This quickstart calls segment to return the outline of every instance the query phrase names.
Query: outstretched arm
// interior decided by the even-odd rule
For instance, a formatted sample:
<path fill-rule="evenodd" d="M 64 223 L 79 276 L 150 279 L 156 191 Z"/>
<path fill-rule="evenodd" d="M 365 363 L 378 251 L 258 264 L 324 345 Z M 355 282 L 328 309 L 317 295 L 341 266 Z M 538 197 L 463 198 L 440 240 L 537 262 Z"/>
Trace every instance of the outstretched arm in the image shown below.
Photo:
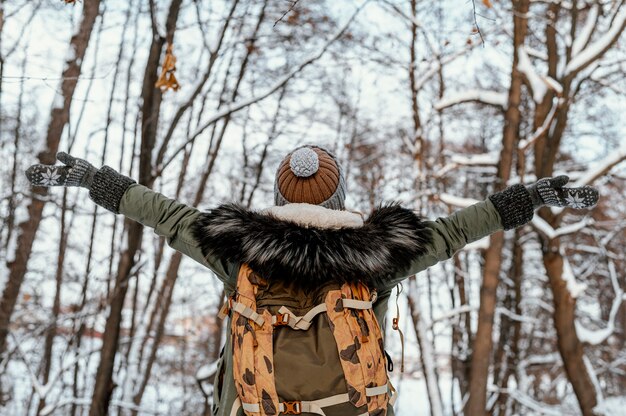
<path fill-rule="evenodd" d="M 598 191 L 591 187 L 575 188 L 564 188 L 569 179 L 566 175 L 554 178 L 545 178 L 532 185 L 526 186 L 519 184 L 511 186 L 500 192 L 490 195 L 486 200 L 457 211 L 450 216 L 424 222 L 432 234 L 432 241 L 426 254 L 415 259 L 408 270 L 401 271 L 394 279 L 394 284 L 406 277 L 426 269 L 440 261 L 450 258 L 466 245 L 502 229 L 507 230 L 521 226 L 532 220 L 535 209 L 545 205 L 576 208 L 588 208 L 594 206 L 598 200 Z"/>
<path fill-rule="evenodd" d="M 191 232 L 192 226 L 200 214 L 199 210 L 176 201 L 150 189 L 119 173 L 107 166 L 97 169 L 88 162 L 61 152 L 56 156 L 65 166 L 32 165 L 25 173 L 34 186 L 80 186 L 89 189 L 89 196 L 94 202 L 115 213 L 119 213 L 148 227 L 153 228 L 155 233 L 167 239 L 168 245 L 214 271 L 222 281 L 228 282 L 232 266 L 215 258 L 205 258 Z"/>

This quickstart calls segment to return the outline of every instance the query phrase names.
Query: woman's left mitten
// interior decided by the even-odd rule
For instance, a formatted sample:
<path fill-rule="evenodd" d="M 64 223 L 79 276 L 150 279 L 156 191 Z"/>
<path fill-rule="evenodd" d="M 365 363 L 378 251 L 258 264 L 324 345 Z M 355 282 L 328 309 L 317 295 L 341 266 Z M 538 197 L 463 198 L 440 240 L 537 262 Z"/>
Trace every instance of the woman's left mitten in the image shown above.
<path fill-rule="evenodd" d="M 598 190 L 590 186 L 571 188 L 566 188 L 565 186 L 569 180 L 568 176 L 562 175 L 554 178 L 544 178 L 529 187 L 529 191 L 539 197 L 542 204 L 559 207 L 566 207 L 580 209 L 591 208 L 597 204 L 599 197 Z"/>
<path fill-rule="evenodd" d="M 38 164 L 30 166 L 25 173 L 28 179 L 33 186 L 80 186 L 90 189 L 95 173 L 99 170 L 83 159 L 75 158 L 68 154 L 60 151 L 57 155 L 57 159 L 66 165 L 46 165 Z"/>

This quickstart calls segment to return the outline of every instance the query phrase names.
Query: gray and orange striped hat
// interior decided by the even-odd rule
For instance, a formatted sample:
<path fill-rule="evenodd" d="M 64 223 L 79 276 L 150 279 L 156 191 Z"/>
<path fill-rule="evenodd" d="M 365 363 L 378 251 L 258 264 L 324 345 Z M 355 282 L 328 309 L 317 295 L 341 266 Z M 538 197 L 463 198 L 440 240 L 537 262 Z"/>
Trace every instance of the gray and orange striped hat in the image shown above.
<path fill-rule="evenodd" d="M 330 152 L 322 147 L 311 145 L 305 145 L 295 149 L 284 158 L 277 169 L 274 189 L 276 205 L 284 205 L 290 203 L 305 203 L 322 206 L 327 208 L 339 210 L 345 209 L 345 179 L 341 168 L 335 156 Z"/>

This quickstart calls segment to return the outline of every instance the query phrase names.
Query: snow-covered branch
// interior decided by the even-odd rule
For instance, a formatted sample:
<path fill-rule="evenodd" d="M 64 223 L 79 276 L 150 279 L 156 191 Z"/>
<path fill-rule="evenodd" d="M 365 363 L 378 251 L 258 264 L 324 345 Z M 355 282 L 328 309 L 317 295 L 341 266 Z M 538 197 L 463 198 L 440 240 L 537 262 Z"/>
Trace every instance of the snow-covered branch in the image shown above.
<path fill-rule="evenodd" d="M 547 238 L 552 239 L 565 235 L 574 233 L 579 231 L 594 222 L 592 218 L 585 218 L 579 222 L 555 229 L 543 219 L 539 215 L 535 215 L 531 222 L 535 229 L 545 235 Z"/>
<path fill-rule="evenodd" d="M 546 403 L 537 401 L 528 395 L 516 389 L 509 389 L 508 391 L 510 397 L 522 405 L 529 409 L 533 411 L 533 414 L 539 415 L 556 416 L 560 416 L 564 414 L 563 410 L 559 407 L 555 406 L 548 406 Z"/>
<path fill-rule="evenodd" d="M 598 39 L 583 49 L 578 54 L 574 55 L 566 67 L 564 75 L 567 77 L 574 75 L 584 69 L 590 64 L 601 57 L 619 38 L 626 27 L 626 6 L 622 6 L 615 15 L 609 29 Z"/>
<path fill-rule="evenodd" d="M 92 403 L 90 398 L 68 398 L 64 399 L 57 401 L 59 402 L 49 404 L 44 407 L 39 413 L 40 416 L 47 416 L 53 413 L 55 410 L 60 409 L 66 406 L 72 405 L 81 406 L 88 406 Z"/>
<path fill-rule="evenodd" d="M 562 87 L 557 81 L 547 76 L 540 76 L 531 61 L 524 46 L 523 45 L 518 48 L 518 64 L 517 69 L 525 76 L 533 95 L 533 100 L 537 103 L 542 102 L 548 89 L 552 89 L 558 94 L 562 94 Z"/>
<path fill-rule="evenodd" d="M 461 314 L 467 313 L 474 312 L 478 310 L 478 305 L 463 305 L 445 312 L 440 315 L 435 317 L 430 324 L 431 326 L 438 322 L 444 321 Z"/>
<path fill-rule="evenodd" d="M 477 199 L 458 197 L 450 194 L 444 193 L 439 195 L 439 200 L 449 205 L 462 208 L 470 206 L 480 201 L 476 200 Z"/>
<path fill-rule="evenodd" d="M 218 370 L 218 365 L 219 361 L 214 361 L 213 363 L 207 364 L 202 365 L 197 371 L 195 376 L 199 386 L 205 397 L 210 397 L 213 387 L 212 381 L 214 377 Z"/>
<path fill-rule="evenodd" d="M 615 330 L 615 321 L 621 305 L 624 300 L 624 293 L 618 282 L 617 272 L 613 260 L 608 261 L 609 274 L 611 278 L 612 284 L 615 294 L 607 323 L 605 328 L 594 330 L 587 329 L 578 321 L 575 322 L 576 332 L 580 341 L 588 344 L 595 345 L 603 343 Z"/>
<path fill-rule="evenodd" d="M 200 367 L 197 371 L 195 376 L 198 381 L 205 381 L 210 379 L 214 376 L 217 371 L 219 361 L 215 361 L 210 364 L 205 364 Z"/>
<path fill-rule="evenodd" d="M 99 348 L 92 349 L 71 358 L 66 363 L 49 378 L 48 382 L 44 385 L 39 382 L 38 378 L 27 361 L 20 344 L 15 338 L 16 351 L 25 366 L 32 385 L 33 389 L 38 397 L 43 400 L 48 396 L 48 394 L 66 371 L 74 366 L 79 360 L 100 350 Z"/>
<path fill-rule="evenodd" d="M 434 108 L 437 110 L 442 110 L 462 103 L 473 102 L 500 107 L 502 110 L 506 108 L 508 99 L 506 94 L 488 90 L 471 89 L 469 90 L 455 93 L 443 98 L 434 104 Z"/>
<path fill-rule="evenodd" d="M 583 361 L 585 365 L 587 371 L 594 387 L 596 394 L 596 400 L 600 403 L 603 401 L 604 397 L 602 392 L 602 388 L 599 381 L 595 370 L 589 358 L 585 355 L 583 355 Z"/>
<path fill-rule="evenodd" d="M 461 250 L 462 251 L 468 251 L 487 250 L 490 245 L 490 240 L 489 236 L 487 236 L 477 240 L 465 245 Z"/>
<path fill-rule="evenodd" d="M 606 159 L 603 163 L 596 167 L 590 169 L 586 172 L 577 180 L 573 186 L 577 187 L 594 184 L 595 180 L 609 172 L 612 168 L 626 160 L 626 146 L 619 151 L 614 154 Z"/>
<path fill-rule="evenodd" d="M 517 366 L 519 370 L 524 370 L 528 367 L 536 365 L 540 365 L 551 364 L 561 361 L 561 357 L 559 353 L 555 352 L 547 354 L 540 355 L 534 354 L 528 357 L 521 360 Z"/>
<path fill-rule="evenodd" d="M 532 318 L 520 315 L 515 313 L 504 307 L 499 307 L 497 308 L 496 309 L 496 314 L 500 315 L 504 315 L 511 319 L 512 320 L 517 321 L 523 323 L 528 323 L 535 324 L 539 322 L 536 318 Z"/>
<path fill-rule="evenodd" d="M 572 47 L 572 55 L 577 55 L 587 46 L 596 27 L 598 21 L 599 13 L 599 3 L 594 3 L 589 11 L 586 21 L 584 26 L 578 35 L 574 40 Z"/>
<path fill-rule="evenodd" d="M 438 178 L 443 176 L 452 170 L 460 166 L 497 166 L 499 159 L 499 155 L 497 152 L 468 155 L 455 154 L 451 157 L 449 162 L 435 173 L 434 176 Z"/>
<path fill-rule="evenodd" d="M 559 97 L 553 104 L 549 113 L 542 124 L 529 138 L 521 139 L 518 145 L 518 149 L 524 151 L 534 144 L 535 142 L 547 132 L 555 118 L 561 100 Z"/>
<path fill-rule="evenodd" d="M 571 266 L 566 256 L 561 252 L 563 259 L 563 267 L 562 278 L 564 282 L 565 280 L 567 290 L 572 298 L 575 299 L 587 289 L 587 284 L 578 282 L 574 274 Z M 577 324 L 577 322 L 574 323 Z"/>

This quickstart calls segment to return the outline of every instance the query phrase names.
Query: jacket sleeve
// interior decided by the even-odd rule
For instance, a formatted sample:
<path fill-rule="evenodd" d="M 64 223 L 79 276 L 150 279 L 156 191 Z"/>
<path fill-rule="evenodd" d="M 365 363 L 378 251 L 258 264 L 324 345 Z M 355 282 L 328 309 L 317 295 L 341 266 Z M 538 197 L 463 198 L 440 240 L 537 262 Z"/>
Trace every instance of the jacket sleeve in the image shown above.
<path fill-rule="evenodd" d="M 202 253 L 198 243 L 193 237 L 191 232 L 193 225 L 201 212 L 195 208 L 186 205 L 143 186 L 105 166 L 94 176 L 94 183 L 90 191 L 90 197 L 95 202 L 114 212 L 119 213 L 148 227 L 153 228 L 156 234 L 166 238 L 169 246 L 212 270 L 223 282 L 229 283 L 233 265 L 222 261 L 217 258 L 206 258 Z M 108 189 L 108 192 L 97 192 L 98 188 Z M 120 186 L 111 186 L 112 183 L 120 183 Z"/>
<path fill-rule="evenodd" d="M 503 191 L 491 195 L 483 201 L 457 211 L 447 217 L 441 217 L 433 221 L 426 221 L 425 224 L 431 232 L 432 239 L 425 254 L 418 257 L 412 262 L 409 268 L 398 273 L 390 283 L 391 287 L 407 277 L 422 271 L 439 262 L 450 258 L 458 251 L 468 244 L 503 229 L 507 230 L 521 226 L 531 220 L 534 214 L 534 209 L 530 195 L 524 186 L 520 184 L 511 186 Z"/>

